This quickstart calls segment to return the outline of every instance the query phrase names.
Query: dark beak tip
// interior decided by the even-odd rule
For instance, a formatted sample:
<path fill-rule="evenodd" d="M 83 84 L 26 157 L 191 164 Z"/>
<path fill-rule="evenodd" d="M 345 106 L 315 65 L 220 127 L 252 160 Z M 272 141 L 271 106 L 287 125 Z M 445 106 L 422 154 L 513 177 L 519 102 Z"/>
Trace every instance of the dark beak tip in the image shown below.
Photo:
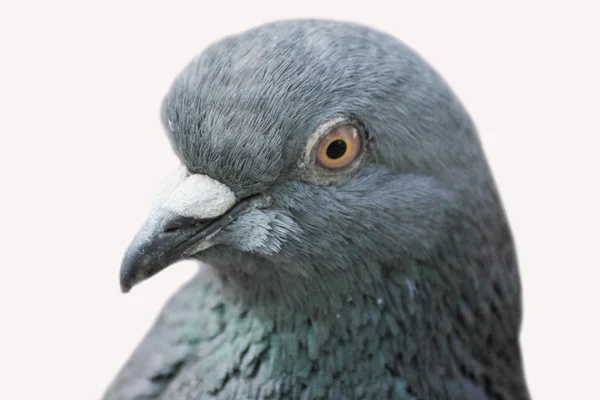
<path fill-rule="evenodd" d="M 140 249 L 134 241 L 124 256 L 120 271 L 120 288 L 122 293 L 129 293 L 133 287 L 164 269 L 172 263 L 168 258 L 159 258 L 164 253 L 160 247 L 157 249 Z"/>
<path fill-rule="evenodd" d="M 142 261 L 137 257 L 136 257 L 134 252 L 127 251 L 123 260 L 120 271 L 120 288 L 122 293 L 128 293 L 137 282 L 136 276 L 138 275 L 138 271 L 142 268 Z"/>
<path fill-rule="evenodd" d="M 122 279 L 120 283 L 121 292 L 124 294 L 125 294 L 129 293 L 132 287 L 132 286 L 128 284 L 130 283 L 124 282 Z"/>
<path fill-rule="evenodd" d="M 129 277 L 121 275 L 120 280 L 120 288 L 122 293 L 124 293 L 124 294 L 129 292 L 133 286 L 133 285 L 130 278 L 129 280 Z"/>

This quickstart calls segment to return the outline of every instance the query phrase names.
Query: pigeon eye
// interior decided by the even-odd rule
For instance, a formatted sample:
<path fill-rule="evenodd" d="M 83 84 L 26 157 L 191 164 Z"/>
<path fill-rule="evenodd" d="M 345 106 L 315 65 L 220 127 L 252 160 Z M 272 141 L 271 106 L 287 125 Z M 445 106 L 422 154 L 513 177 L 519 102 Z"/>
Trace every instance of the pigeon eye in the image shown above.
<path fill-rule="evenodd" d="M 329 169 L 336 169 L 345 167 L 351 164 L 358 156 L 362 147 L 360 134 L 355 126 L 349 124 L 345 124 L 336 127 L 329 132 L 326 136 L 321 139 L 316 155 L 316 160 L 319 165 Z"/>

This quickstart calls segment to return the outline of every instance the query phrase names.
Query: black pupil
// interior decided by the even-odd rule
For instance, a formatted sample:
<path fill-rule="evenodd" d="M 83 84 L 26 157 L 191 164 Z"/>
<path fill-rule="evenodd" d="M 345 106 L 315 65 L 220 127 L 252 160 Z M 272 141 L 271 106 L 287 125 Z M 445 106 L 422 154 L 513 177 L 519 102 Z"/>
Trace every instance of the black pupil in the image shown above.
<path fill-rule="evenodd" d="M 326 153 L 329 158 L 334 160 L 337 159 L 341 158 L 346 153 L 347 149 L 347 145 L 345 141 L 340 139 L 338 139 L 329 144 L 327 148 Z"/>

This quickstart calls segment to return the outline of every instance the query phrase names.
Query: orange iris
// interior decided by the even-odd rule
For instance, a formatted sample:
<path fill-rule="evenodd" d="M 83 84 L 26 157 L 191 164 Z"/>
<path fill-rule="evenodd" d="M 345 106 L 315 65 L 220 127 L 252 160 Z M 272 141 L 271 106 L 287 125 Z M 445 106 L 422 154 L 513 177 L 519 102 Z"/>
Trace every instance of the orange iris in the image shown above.
<path fill-rule="evenodd" d="M 317 163 L 326 168 L 333 169 L 343 168 L 351 164 L 359 155 L 361 148 L 361 137 L 356 127 L 349 124 L 344 124 L 332 129 L 326 136 L 322 138 L 317 151 L 316 157 Z"/>

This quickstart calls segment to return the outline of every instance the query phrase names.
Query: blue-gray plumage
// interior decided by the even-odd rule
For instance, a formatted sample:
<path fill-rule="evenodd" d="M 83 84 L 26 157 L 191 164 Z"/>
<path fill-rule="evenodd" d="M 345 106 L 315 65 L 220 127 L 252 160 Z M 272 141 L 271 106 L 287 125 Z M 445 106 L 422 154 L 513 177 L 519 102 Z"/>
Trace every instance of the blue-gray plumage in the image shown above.
<path fill-rule="evenodd" d="M 129 248 L 121 270 L 121 284 L 124 291 L 182 258 L 195 258 L 209 264 L 170 300 L 156 323 L 106 393 L 106 399 L 528 399 L 518 340 L 521 315 L 519 276 L 510 231 L 472 121 L 446 84 L 420 57 L 392 37 L 358 25 L 328 21 L 306 20 L 271 23 L 213 44 L 181 72 L 163 102 L 163 124 L 183 166 L 163 184 L 154 203 L 152 215 Z"/>

